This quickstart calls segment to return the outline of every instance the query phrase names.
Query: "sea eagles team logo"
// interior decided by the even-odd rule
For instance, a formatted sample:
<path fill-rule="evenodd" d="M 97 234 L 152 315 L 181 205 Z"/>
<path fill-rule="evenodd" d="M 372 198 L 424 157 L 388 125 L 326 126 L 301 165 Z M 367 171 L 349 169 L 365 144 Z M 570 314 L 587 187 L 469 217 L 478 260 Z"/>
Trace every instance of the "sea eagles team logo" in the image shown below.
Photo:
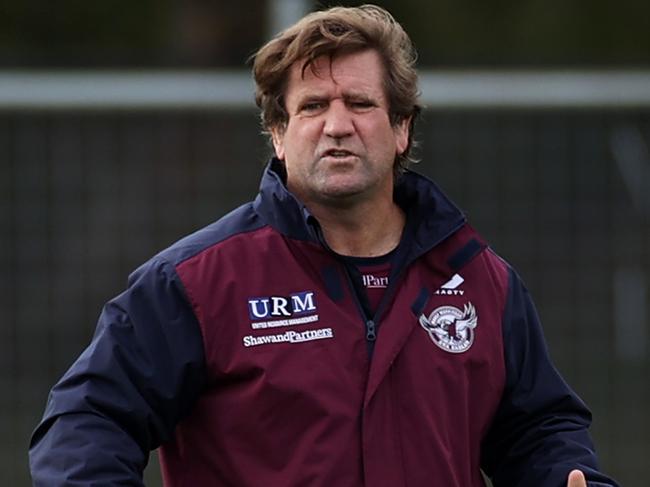
<path fill-rule="evenodd" d="M 473 343 L 475 334 L 474 330 L 477 326 L 477 317 L 475 308 L 471 303 L 467 303 L 462 310 L 453 306 L 442 306 L 437 308 L 430 314 L 428 318 L 423 314 L 420 316 L 419 321 L 421 325 L 428 333 L 432 341 L 443 350 L 453 353 L 461 353 L 467 351 Z"/>

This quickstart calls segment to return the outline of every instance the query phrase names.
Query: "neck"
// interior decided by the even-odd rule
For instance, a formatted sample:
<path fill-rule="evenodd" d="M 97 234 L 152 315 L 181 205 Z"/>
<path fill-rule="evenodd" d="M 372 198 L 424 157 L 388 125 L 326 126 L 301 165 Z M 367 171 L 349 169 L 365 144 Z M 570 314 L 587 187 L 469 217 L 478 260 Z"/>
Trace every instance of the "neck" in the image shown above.
<path fill-rule="evenodd" d="M 337 208 L 313 203 L 307 206 L 320 223 L 326 241 L 332 250 L 341 255 L 361 257 L 372 257 L 384 255 L 396 248 L 400 241 L 405 222 L 405 215 L 399 206 L 394 203 L 391 196 L 380 201 L 373 200 L 345 208 Z"/>

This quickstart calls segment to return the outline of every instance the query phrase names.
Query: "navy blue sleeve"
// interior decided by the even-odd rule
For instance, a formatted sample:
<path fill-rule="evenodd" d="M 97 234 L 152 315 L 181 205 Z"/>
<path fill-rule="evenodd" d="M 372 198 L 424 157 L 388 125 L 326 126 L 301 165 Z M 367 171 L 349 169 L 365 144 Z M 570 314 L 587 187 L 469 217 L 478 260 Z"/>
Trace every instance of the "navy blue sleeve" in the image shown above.
<path fill-rule="evenodd" d="M 128 289 L 105 306 L 91 343 L 51 391 L 43 418 L 33 434 L 30 445 L 30 465 L 34 486 L 142 486 L 142 474 L 149 457 L 149 452 L 171 437 L 176 424 L 190 409 L 203 387 L 205 376 L 204 352 L 199 325 L 185 296 L 182 285 L 174 269 L 163 261 L 153 260 L 136 271 L 130 278 Z"/>
<path fill-rule="evenodd" d="M 491 428 L 483 443 L 482 466 L 485 472 L 492 480 L 495 487 L 566 487 L 568 474 L 572 469 L 579 469 L 584 472 L 590 487 L 618 486 L 616 482 L 599 472 L 593 445 L 588 431 L 591 421 L 591 414 L 585 405 L 564 381 L 550 360 L 536 310 L 529 294 L 516 274 L 511 269 L 508 295 L 504 315 L 503 329 L 506 370 L 506 381 L 503 396 Z"/>

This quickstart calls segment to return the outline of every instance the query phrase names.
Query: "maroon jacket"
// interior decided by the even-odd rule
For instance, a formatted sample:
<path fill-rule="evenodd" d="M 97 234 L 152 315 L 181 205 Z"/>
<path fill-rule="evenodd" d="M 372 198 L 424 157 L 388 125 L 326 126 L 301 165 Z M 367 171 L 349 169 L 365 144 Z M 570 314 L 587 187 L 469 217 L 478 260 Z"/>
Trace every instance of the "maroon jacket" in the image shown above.
<path fill-rule="evenodd" d="M 138 485 L 149 450 L 159 446 L 165 484 L 170 487 L 223 486 L 435 486 L 483 487 L 481 468 L 500 486 L 565 486 L 567 473 L 575 467 L 585 470 L 593 485 L 616 485 L 598 472 L 588 433 L 589 412 L 559 376 L 549 361 L 533 305 L 516 275 L 465 222 L 464 217 L 431 182 L 410 172 L 403 176 L 394 197 L 407 213 L 407 226 L 394 258 L 388 287 L 376 313 L 369 317 L 359 296 L 356 270 L 326 247 L 317 222 L 284 187 L 282 166 L 276 162 L 266 171 L 258 198 L 158 255 L 132 275 L 128 290 L 106 306 L 92 343 L 53 390 L 43 421 L 33 436 L 31 456 L 35 485 L 95 485 L 88 480 L 102 478 L 98 485 Z"/>

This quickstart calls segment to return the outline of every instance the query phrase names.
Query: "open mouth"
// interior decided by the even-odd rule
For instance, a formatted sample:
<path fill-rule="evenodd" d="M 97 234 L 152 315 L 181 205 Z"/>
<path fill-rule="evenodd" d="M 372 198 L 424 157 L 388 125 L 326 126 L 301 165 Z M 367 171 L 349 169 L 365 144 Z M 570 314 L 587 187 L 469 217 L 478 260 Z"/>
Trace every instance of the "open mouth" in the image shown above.
<path fill-rule="evenodd" d="M 355 154 L 349 151 L 340 149 L 331 149 L 326 151 L 323 155 L 323 157 L 329 157 L 337 159 L 341 159 L 353 156 L 355 156 Z"/>

